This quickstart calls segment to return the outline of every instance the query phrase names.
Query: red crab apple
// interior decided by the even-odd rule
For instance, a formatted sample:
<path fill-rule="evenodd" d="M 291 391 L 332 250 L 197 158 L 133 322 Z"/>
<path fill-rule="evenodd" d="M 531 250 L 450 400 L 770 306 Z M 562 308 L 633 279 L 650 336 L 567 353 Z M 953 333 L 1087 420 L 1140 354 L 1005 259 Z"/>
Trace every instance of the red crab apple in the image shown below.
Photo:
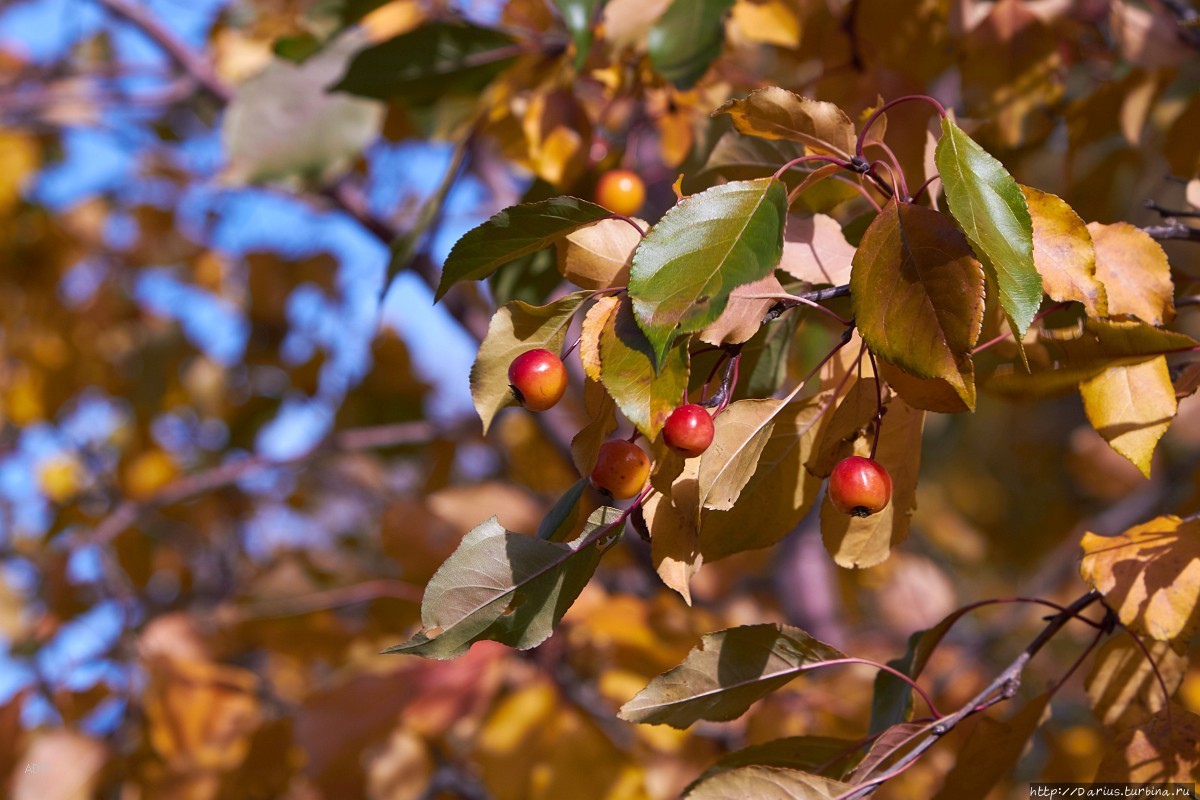
<path fill-rule="evenodd" d="M 596 464 L 590 476 L 591 483 L 599 491 L 619 500 L 634 497 L 643 489 L 650 474 L 650 461 L 647 455 L 638 445 L 626 440 L 614 439 L 601 444 Z"/>
<path fill-rule="evenodd" d="M 631 216 L 640 210 L 645 200 L 645 185 L 640 176 L 629 170 L 620 169 L 607 172 L 598 180 L 595 195 L 597 203 L 617 214 Z"/>
<path fill-rule="evenodd" d="M 686 404 L 675 409 L 665 422 L 663 429 L 664 440 L 668 447 L 686 458 L 697 457 L 707 450 L 714 438 L 714 423 L 707 409 L 697 404 Z"/>
<path fill-rule="evenodd" d="M 568 380 L 566 369 L 558 356 L 546 349 L 535 349 L 523 353 L 514 359 L 508 368 L 508 379 L 518 401 L 527 409 L 537 412 L 546 410 L 554 406 L 564 394 Z"/>
<path fill-rule="evenodd" d="M 858 517 L 866 517 L 881 511 L 890 502 L 892 491 L 892 480 L 886 469 L 874 460 L 858 456 L 853 456 L 842 460 L 834 468 L 830 477 L 828 493 L 833 506 L 842 513 Z"/>

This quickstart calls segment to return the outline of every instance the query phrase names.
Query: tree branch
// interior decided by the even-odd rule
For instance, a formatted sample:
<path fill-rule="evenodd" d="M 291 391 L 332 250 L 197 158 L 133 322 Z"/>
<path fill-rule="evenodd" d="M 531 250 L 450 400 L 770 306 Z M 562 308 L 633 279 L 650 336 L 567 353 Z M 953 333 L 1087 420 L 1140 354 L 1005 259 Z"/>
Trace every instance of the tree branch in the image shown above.
<path fill-rule="evenodd" d="M 1176 240 L 1196 242 L 1200 242 L 1200 228 L 1193 228 L 1186 225 L 1175 218 L 1171 217 L 1164 220 L 1163 224 L 1159 225 L 1143 227 L 1142 230 L 1153 238 L 1160 241 L 1167 240 Z"/>
<path fill-rule="evenodd" d="M 963 720 L 1015 695 L 1019 687 L 1024 670 L 1034 655 L 1070 621 L 1078 616 L 1080 612 L 1100 599 L 1100 593 L 1091 590 L 1049 619 L 1046 626 L 1009 666 L 986 687 L 957 711 L 928 724 L 918 735 L 924 737 L 893 764 L 888 771 L 865 781 L 839 796 L 836 800 L 860 800 L 873 794 L 879 786 L 907 769 L 912 763 Z"/>

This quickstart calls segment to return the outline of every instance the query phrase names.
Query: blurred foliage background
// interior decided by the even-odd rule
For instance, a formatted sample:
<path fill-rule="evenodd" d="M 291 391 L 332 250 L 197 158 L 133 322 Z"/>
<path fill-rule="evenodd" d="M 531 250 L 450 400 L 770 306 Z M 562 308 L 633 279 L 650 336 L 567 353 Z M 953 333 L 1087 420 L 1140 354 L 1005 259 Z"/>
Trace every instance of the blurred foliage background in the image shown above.
<path fill-rule="evenodd" d="M 791 734 L 862 737 L 871 699 L 871 670 L 850 667 L 797 681 L 737 721 L 680 731 L 621 723 L 613 712 L 650 678 L 679 662 L 702 633 L 736 624 L 787 620 L 850 652 L 883 661 L 902 653 L 907 636 L 967 602 L 1002 595 L 1075 596 L 1080 533 L 1116 531 L 1156 514 L 1200 512 L 1200 399 L 1183 399 L 1148 481 L 1092 432 L 1076 396 L 1016 404 L 983 394 L 976 414 L 929 417 L 913 535 L 884 566 L 856 572 L 835 568 L 811 519 L 777 547 L 706 565 L 693 583 L 694 608 L 658 583 L 643 542 L 628 535 L 545 646 L 524 654 L 485 642 L 454 663 L 376 655 L 416 629 L 422 586 L 467 530 L 494 513 L 508 529 L 530 531 L 576 475 L 565 446 L 585 418 L 578 393 L 541 418 L 508 411 L 483 439 L 465 378 L 494 303 L 514 298 L 541 301 L 563 290 L 551 258 L 502 269 L 485 291 L 459 287 L 438 307 L 431 300 L 441 261 L 459 235 L 507 204 L 561 193 L 589 197 L 600 173 L 621 165 L 645 176 L 650 220 L 674 203 L 673 181 L 704 181 L 703 168 L 729 122 L 708 115 L 726 99 L 769 84 L 840 104 L 853 118 L 883 99 L 924 91 L 942 100 L 1020 181 L 1059 194 L 1088 220 L 1159 224 L 1163 209 L 1185 209 L 1200 157 L 1200 29 L 1189 3 L 1074 0 L 737 0 L 723 19 L 712 64 L 694 78 L 665 77 L 647 54 L 670 0 L 609 0 L 590 51 L 581 59 L 556 6 L 544 0 L 7 0 L 0 8 L 0 767 L 15 798 L 671 798 L 724 751 Z M 465 20 L 534 43 L 468 80 L 424 75 L 387 103 L 327 91 L 354 52 L 429 24 Z M 1036 628 L 1038 614 L 1004 607 L 964 620 L 922 678 L 946 705 L 964 701 Z M 1003 791 L 1024 796 L 1016 781 L 1090 779 L 1106 734 L 1088 709 L 1078 676 L 1056 699 L 1052 717 Z M 878 797 L 932 797 L 975 721 L 970 721 Z M 889 137 L 902 163 L 923 170 L 927 109 L 891 111 Z M 1041 656 L 1029 683 L 1042 686 L 1070 665 L 1083 641 L 1070 634 Z M 1200 280 L 1200 247 L 1165 241 L 1181 296 Z M 826 347 L 828 331 L 805 322 L 789 369 L 800 376 Z M 1200 666 L 1190 660 L 1180 702 L 1200 713 Z M 1180 329 L 1200 334 L 1193 310 L 1181 308 Z"/>

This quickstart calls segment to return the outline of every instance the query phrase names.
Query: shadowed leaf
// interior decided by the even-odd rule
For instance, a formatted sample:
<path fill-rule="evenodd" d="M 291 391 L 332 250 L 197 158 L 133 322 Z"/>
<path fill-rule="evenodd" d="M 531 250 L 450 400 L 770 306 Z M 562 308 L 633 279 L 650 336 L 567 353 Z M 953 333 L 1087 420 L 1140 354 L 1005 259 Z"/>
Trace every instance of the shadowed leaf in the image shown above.
<path fill-rule="evenodd" d="M 762 765 L 751 765 L 722 772 L 696 786 L 685 796 L 691 800 L 741 800 L 748 797 L 757 800 L 834 800 L 852 788 L 850 784 L 788 768 Z"/>
<path fill-rule="evenodd" d="M 1118 736 L 1101 762 L 1094 780 L 1100 782 L 1141 783 L 1194 782 L 1200 768 L 1200 716 L 1180 706 L 1172 706 L 1169 718 L 1163 711 L 1144 725 L 1125 732 Z"/>
<path fill-rule="evenodd" d="M 453 658 L 465 653 L 475 641 L 492 640 L 520 649 L 532 648 L 546 639 L 591 577 L 602 554 L 595 544 L 621 513 L 615 508 L 603 507 L 592 514 L 581 536 L 567 545 L 507 531 L 493 517 L 467 534 L 452 555 L 442 564 L 427 585 L 421 608 L 422 630 L 409 641 L 388 649 L 386 653 L 412 654 L 435 659 Z"/>
<path fill-rule="evenodd" d="M 627 721 L 669 725 L 682 729 L 700 720 L 722 721 L 734 719 L 746 711 L 753 702 L 788 683 L 802 672 L 822 662 L 844 658 L 840 651 L 815 639 L 800 629 L 785 625 L 760 624 L 733 628 L 705 635 L 679 666 L 657 677 L 621 709 L 620 716 Z"/>
<path fill-rule="evenodd" d="M 1169 696 L 1177 690 L 1187 669 L 1188 658 L 1174 650 L 1169 642 L 1147 642 L 1146 649 L 1150 655 L 1149 659 L 1127 631 L 1107 640 L 1095 655 L 1085 685 L 1093 712 L 1102 724 L 1119 731 L 1141 725 L 1164 708 Z M 1167 697 L 1155 676 L 1155 668 L 1166 684 Z"/>
<path fill-rule="evenodd" d="M 1016 766 L 1034 732 L 1048 716 L 1050 695 L 1045 693 L 1032 700 L 1011 718 L 1001 721 L 988 716 L 983 717 L 971 731 L 935 800 L 953 800 L 970 797 L 986 797 Z"/>
<path fill-rule="evenodd" d="M 720 773 L 744 767 L 759 766 L 783 768 L 822 775 L 826 777 L 841 778 L 857 757 L 854 750 L 855 740 L 820 736 L 796 736 L 778 739 L 732 752 L 719 759 L 685 789 L 681 796 L 686 798 L 695 796 L 690 793 Z"/>
<path fill-rule="evenodd" d="M 797 141 L 814 150 L 848 158 L 854 153 L 856 136 L 855 126 L 846 114 L 835 104 L 803 97 L 778 87 L 768 87 L 751 92 L 746 98 L 729 100 L 712 114 L 728 114 L 739 133 L 770 139 L 781 139 Z"/>
<path fill-rule="evenodd" d="M 689 360 L 686 336 L 667 352 L 661 370 L 656 370 L 654 354 L 650 343 L 636 322 L 628 299 L 622 298 L 618 307 L 607 319 L 600 338 L 601 380 L 623 413 L 650 440 L 654 439 L 670 414 L 679 403 L 688 384 Z"/>
<path fill-rule="evenodd" d="M 675 590 L 691 605 L 690 580 L 699 569 L 703 560 L 699 550 L 699 525 L 700 505 L 698 494 L 697 474 L 700 468 L 700 459 L 685 460 L 668 493 L 655 493 L 644 503 L 644 517 L 651 535 L 651 559 L 655 569 L 665 585 Z"/>
<path fill-rule="evenodd" d="M 702 506 L 709 509 L 726 510 L 732 508 L 742 490 L 756 471 L 762 453 L 771 436 L 774 420 L 783 405 L 778 399 L 742 400 L 731 404 L 714 419 L 715 434 L 712 443 L 699 460 L 699 499 Z"/>

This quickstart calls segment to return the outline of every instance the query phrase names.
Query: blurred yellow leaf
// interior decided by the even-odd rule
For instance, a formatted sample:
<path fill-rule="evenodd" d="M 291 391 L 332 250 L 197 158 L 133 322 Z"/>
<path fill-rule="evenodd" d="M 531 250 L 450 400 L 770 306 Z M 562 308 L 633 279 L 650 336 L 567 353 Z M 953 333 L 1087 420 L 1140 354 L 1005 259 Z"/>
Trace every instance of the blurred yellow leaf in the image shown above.
<path fill-rule="evenodd" d="M 732 12 L 732 20 L 745 38 L 751 41 L 791 48 L 799 47 L 801 34 L 801 22 L 794 5 L 784 0 L 740 0 L 735 5 Z"/>
<path fill-rule="evenodd" d="M 1200 767 L 1200 717 L 1179 706 L 1173 706 L 1169 717 L 1162 712 L 1141 727 L 1126 731 L 1116 738 L 1100 765 L 1094 780 L 1100 782 L 1143 783 L 1194 782 Z"/>
<path fill-rule="evenodd" d="M 7 213 L 20 198 L 23 187 L 41 164 L 40 149 L 36 140 L 31 134 L 25 132 L 0 128 L 0 215 Z"/>
<path fill-rule="evenodd" d="M 361 19 L 360 24 L 367 30 L 370 41 L 379 42 L 407 33 L 417 27 L 425 16 L 422 4 L 417 0 L 392 0 L 369 13 Z"/>
<path fill-rule="evenodd" d="M 38 482 L 42 491 L 52 502 L 62 503 L 73 497 L 80 489 L 85 477 L 84 469 L 76 457 L 63 453 L 42 464 L 38 472 Z"/>
<path fill-rule="evenodd" d="M 168 484 L 179 474 L 179 468 L 174 459 L 167 453 L 157 448 L 140 453 L 123 469 L 123 488 L 126 495 L 132 499 L 140 501 L 149 498 Z"/>
<path fill-rule="evenodd" d="M 9 788 L 11 800 L 87 800 L 95 796 L 102 770 L 109 758 L 108 747 L 103 742 L 63 728 L 38 731 L 34 736 L 17 767 Z"/>
<path fill-rule="evenodd" d="M 1177 400 L 1164 355 L 1134 365 L 1110 367 L 1094 377 L 1079 383 L 1086 413 L 1093 426 L 1115 450 L 1136 466 L 1148 478 L 1150 474 L 1152 458 L 1156 445 L 1168 428 L 1177 411 Z"/>
<path fill-rule="evenodd" d="M 1106 597 L 1106 601 L 1118 614 L 1125 625 L 1161 641 L 1188 640 L 1200 624 L 1200 520 L 1183 520 L 1175 516 L 1162 516 L 1114 536 L 1102 536 L 1089 532 L 1081 539 L 1084 554 L 1081 566 L 1081 576 Z"/>
<path fill-rule="evenodd" d="M 1147 642 L 1149 659 L 1127 631 L 1107 641 L 1096 654 L 1085 682 L 1086 690 L 1096 716 L 1103 724 L 1119 731 L 1139 725 L 1161 710 L 1181 683 L 1189 659 L 1175 651 L 1169 642 Z M 1166 695 L 1156 676 L 1156 667 L 1165 684 Z"/>

